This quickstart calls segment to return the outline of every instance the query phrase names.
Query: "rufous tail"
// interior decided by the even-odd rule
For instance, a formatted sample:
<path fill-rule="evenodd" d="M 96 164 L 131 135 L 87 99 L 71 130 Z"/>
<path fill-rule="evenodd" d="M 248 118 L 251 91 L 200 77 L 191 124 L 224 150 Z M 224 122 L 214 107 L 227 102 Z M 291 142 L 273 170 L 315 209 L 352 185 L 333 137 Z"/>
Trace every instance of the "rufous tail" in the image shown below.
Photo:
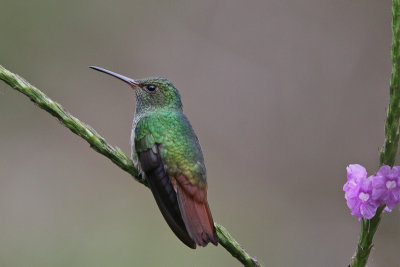
<path fill-rule="evenodd" d="M 210 242 L 217 246 L 218 240 L 211 213 L 206 197 L 207 193 L 207 185 L 203 188 L 198 185 L 192 184 L 185 176 L 180 176 L 176 178 L 177 182 L 176 188 L 177 192 L 177 197 L 180 211 L 187 230 L 189 234 L 196 244 L 204 247 Z"/>

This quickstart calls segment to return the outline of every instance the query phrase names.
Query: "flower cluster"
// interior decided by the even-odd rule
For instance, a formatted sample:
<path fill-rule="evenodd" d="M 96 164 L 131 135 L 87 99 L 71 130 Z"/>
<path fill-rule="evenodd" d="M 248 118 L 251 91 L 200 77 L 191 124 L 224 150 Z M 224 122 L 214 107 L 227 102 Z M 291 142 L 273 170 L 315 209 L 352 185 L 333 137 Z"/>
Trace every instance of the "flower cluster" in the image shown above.
<path fill-rule="evenodd" d="M 385 211 L 391 211 L 396 205 L 400 203 L 400 167 L 396 166 L 392 168 L 383 165 L 375 175 L 368 177 L 366 170 L 363 166 L 356 164 L 352 164 L 347 167 L 347 181 L 343 187 L 345 193 L 345 197 L 348 206 L 351 210 L 351 214 L 357 216 L 359 221 L 363 217 L 366 219 L 371 219 L 375 215 L 377 208 L 383 204 L 386 205 Z"/>

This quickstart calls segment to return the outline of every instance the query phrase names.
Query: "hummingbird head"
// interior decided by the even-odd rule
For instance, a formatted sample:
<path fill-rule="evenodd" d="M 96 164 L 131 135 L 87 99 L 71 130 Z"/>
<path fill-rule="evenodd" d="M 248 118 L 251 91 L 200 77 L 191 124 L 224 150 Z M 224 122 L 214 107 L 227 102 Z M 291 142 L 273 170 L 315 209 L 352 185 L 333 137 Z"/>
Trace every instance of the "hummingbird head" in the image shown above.
<path fill-rule="evenodd" d="M 164 78 L 158 77 L 153 77 L 135 80 L 99 67 L 90 66 L 92 69 L 108 74 L 121 80 L 128 84 L 135 90 L 137 101 L 137 106 L 136 108 L 139 112 L 156 108 L 163 108 L 182 109 L 182 105 L 180 95 L 178 91 L 172 83 L 168 80 Z"/>

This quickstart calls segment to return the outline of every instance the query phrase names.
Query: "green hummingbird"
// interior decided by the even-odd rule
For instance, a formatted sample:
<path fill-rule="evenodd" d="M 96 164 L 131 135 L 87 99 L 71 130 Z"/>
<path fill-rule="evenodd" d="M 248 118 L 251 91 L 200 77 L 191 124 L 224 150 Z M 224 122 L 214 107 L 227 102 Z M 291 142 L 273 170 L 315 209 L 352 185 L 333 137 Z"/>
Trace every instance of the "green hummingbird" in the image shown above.
<path fill-rule="evenodd" d="M 211 213 L 207 200 L 207 193 L 206 170 L 200 145 L 197 137 L 189 121 L 183 112 L 180 94 L 173 84 L 165 78 L 155 77 L 135 80 L 99 67 L 89 66 L 93 69 L 108 74 L 121 80 L 128 84 L 136 91 L 136 107 L 131 134 L 132 158 L 135 164 L 145 177 L 161 212 L 169 226 L 178 238 L 189 247 L 195 249 L 196 245 L 205 246 L 210 242 L 217 246 L 218 240 Z"/>

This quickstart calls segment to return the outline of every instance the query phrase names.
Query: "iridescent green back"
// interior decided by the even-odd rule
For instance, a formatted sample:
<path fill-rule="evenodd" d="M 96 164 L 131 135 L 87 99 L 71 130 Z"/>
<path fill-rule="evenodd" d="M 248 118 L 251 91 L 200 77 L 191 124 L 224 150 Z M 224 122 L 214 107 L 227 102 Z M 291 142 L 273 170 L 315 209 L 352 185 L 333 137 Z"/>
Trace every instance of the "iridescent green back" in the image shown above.
<path fill-rule="evenodd" d="M 198 184 L 205 187 L 206 181 L 206 171 L 202 152 L 197 138 L 188 120 L 181 110 L 171 109 L 158 109 L 146 112 L 138 121 L 135 130 L 135 137 L 134 139 L 136 152 L 139 153 L 153 148 L 155 144 L 160 144 L 160 151 L 165 170 L 171 176 L 184 175 L 189 179 L 191 183 Z"/>

